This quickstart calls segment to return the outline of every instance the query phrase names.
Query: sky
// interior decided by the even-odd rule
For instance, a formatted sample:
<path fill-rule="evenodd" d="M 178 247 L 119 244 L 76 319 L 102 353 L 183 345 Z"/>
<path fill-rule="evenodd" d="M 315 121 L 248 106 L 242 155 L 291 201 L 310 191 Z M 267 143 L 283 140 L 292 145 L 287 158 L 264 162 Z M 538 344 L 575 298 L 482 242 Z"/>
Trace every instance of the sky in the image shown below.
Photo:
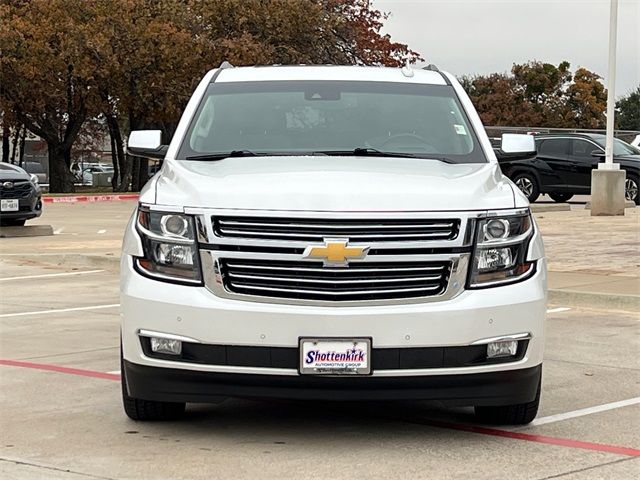
<path fill-rule="evenodd" d="M 557 65 L 564 60 L 569 61 L 574 72 L 577 67 L 584 67 L 607 79 L 610 0 L 373 0 L 374 7 L 391 14 L 385 22 L 384 32 L 390 34 L 393 40 L 408 44 L 414 50 L 418 51 L 426 61 L 458 76 L 509 71 L 513 63 L 523 63 L 533 59 Z M 634 90 L 640 83 L 640 0 L 619 0 L 618 13 L 617 57 L 615 94 L 617 98 Z"/>

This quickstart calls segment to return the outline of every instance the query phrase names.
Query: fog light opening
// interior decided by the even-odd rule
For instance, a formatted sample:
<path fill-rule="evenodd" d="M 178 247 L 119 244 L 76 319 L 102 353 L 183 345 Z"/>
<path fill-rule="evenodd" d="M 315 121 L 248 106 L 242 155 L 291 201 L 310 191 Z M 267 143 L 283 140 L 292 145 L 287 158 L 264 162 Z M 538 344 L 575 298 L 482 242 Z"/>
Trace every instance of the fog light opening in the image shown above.
<path fill-rule="evenodd" d="M 518 344 L 518 340 L 508 340 L 504 341 L 500 341 L 492 342 L 487 344 L 487 358 L 497 358 L 515 356 L 517 351 Z"/>
<path fill-rule="evenodd" d="M 154 337 L 150 338 L 151 349 L 153 352 L 158 353 L 174 355 L 180 355 L 182 350 L 182 342 L 179 340 L 170 339 Z"/>

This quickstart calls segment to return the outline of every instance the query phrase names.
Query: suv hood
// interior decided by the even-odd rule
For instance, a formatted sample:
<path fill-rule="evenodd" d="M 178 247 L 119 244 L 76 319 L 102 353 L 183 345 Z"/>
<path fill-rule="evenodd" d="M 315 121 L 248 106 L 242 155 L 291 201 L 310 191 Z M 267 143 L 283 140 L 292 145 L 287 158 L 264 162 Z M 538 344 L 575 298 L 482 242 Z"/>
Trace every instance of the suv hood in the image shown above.
<path fill-rule="evenodd" d="M 222 209 L 328 211 L 442 211 L 514 208 L 514 194 L 510 183 L 502 174 L 497 163 L 471 164 L 448 164 L 435 160 L 368 157 L 298 156 L 230 158 L 218 161 L 193 161 L 167 160 L 141 199 L 144 203 L 155 189 L 155 203 L 159 205 L 218 208 Z"/>

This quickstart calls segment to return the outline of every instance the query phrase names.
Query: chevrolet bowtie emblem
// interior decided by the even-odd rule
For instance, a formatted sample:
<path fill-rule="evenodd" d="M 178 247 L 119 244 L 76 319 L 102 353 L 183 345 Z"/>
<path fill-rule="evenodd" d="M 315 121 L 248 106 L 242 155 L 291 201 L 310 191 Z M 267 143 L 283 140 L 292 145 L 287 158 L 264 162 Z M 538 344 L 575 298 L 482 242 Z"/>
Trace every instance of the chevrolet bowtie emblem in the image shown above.
<path fill-rule="evenodd" d="M 348 246 L 348 239 L 325 239 L 323 246 L 316 246 L 312 245 L 307 247 L 304 252 L 303 257 L 309 259 L 322 259 L 325 266 L 344 267 L 348 266 L 349 260 L 360 259 L 365 258 L 369 250 L 369 246 Z"/>

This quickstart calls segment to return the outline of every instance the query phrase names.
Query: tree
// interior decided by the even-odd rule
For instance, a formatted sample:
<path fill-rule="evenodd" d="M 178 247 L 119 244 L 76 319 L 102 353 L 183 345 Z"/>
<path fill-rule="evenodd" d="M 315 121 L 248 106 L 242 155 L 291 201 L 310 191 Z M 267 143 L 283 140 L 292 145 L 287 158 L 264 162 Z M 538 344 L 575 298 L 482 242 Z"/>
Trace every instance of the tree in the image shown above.
<path fill-rule="evenodd" d="M 486 125 L 546 127 L 551 128 L 603 128 L 605 124 L 606 91 L 598 75 L 584 68 L 579 68 L 573 75 L 570 70 L 570 64 L 565 61 L 556 66 L 536 61 L 523 64 L 514 64 L 510 74 L 493 74 L 485 76 L 463 77 L 462 82 Z"/>
<path fill-rule="evenodd" d="M 123 142 L 129 131 L 144 128 L 160 128 L 170 140 L 184 107 L 196 84 L 205 72 L 226 60 L 236 65 L 273 64 L 326 64 L 399 65 L 407 58 L 414 63 L 420 57 L 404 44 L 396 43 L 380 32 L 386 15 L 373 7 L 369 0 L 162 0 L 0 0 L 0 38 L 2 86 L 0 90 L 0 107 L 4 112 L 18 109 L 19 119 L 34 133 L 46 140 L 49 147 L 51 191 L 70 191 L 73 187 L 69 169 L 72 147 L 86 119 L 100 117 L 107 127 L 114 150 L 114 165 L 118 170 L 116 189 L 139 188 L 146 180 L 147 168 L 145 160 L 132 167 L 132 159 L 124 154 Z"/>
<path fill-rule="evenodd" d="M 619 129 L 626 130 L 633 130 L 640 131 L 640 84 L 636 89 L 620 99 L 616 104 L 617 114 L 617 125 Z"/>
<path fill-rule="evenodd" d="M 92 18 L 82 0 L 34 0 L 29 2 L 15 1 L 5 1 L 0 7 L 0 49 L 4 53 L 0 57 L 0 106 L 3 111 L 14 111 L 18 120 L 47 143 L 50 175 L 50 191 L 55 192 L 73 191 L 73 177 L 70 172 L 71 148 L 87 116 L 92 114 L 96 105 L 93 72 L 98 68 L 89 50 Z"/>

